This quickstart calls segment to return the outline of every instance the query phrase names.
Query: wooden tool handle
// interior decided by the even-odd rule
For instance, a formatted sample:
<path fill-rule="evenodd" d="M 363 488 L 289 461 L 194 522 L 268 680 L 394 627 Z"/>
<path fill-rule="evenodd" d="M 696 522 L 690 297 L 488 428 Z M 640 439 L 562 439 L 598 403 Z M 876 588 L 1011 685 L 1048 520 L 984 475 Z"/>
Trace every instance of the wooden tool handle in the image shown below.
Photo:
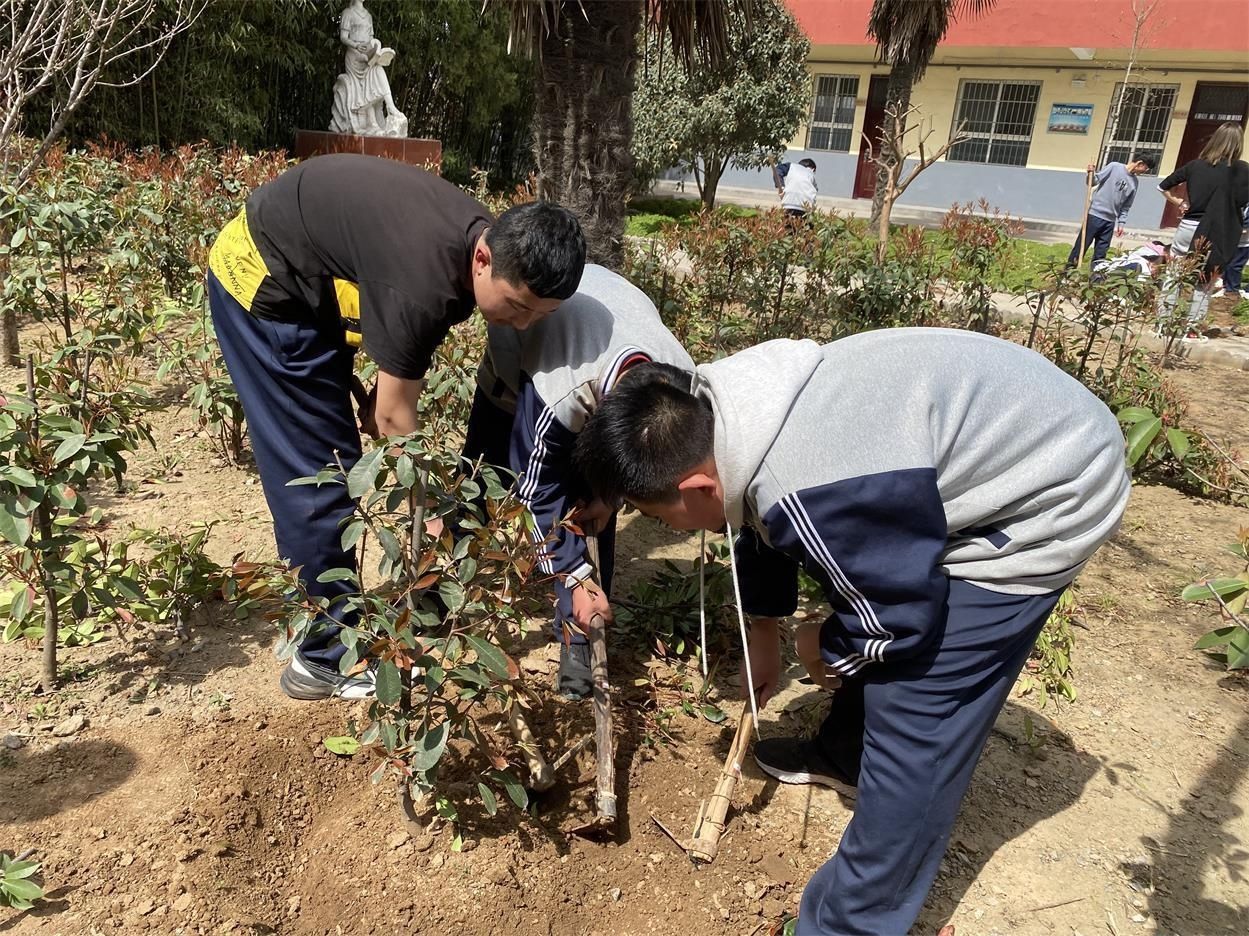
<path fill-rule="evenodd" d="M 599 819 L 614 822 L 617 816 L 615 785 L 614 749 L 610 685 L 608 679 L 605 622 L 601 615 L 595 614 L 591 621 L 588 635 L 590 646 L 597 771 L 596 792 L 596 809 Z M 588 558 L 595 570 L 596 585 L 601 584 L 598 542 L 596 536 L 586 536 Z"/>

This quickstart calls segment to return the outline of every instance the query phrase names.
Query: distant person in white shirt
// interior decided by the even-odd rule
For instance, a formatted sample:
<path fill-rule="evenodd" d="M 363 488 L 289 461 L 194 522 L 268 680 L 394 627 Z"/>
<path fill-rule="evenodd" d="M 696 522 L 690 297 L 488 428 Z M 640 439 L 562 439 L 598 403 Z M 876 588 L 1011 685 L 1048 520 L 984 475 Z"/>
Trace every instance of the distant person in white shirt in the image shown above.
<path fill-rule="evenodd" d="M 774 182 L 781 201 L 784 213 L 795 222 L 806 217 L 807 213 L 815 209 L 818 196 L 818 189 L 815 178 L 816 164 L 811 158 L 803 158 L 797 163 L 783 162 L 774 167 Z"/>

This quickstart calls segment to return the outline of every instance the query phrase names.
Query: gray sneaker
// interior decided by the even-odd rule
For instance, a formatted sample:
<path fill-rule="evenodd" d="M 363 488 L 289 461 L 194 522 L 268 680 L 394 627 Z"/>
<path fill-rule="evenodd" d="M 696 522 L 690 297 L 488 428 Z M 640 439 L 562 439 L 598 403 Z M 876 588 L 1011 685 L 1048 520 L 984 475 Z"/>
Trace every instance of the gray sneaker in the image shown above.
<path fill-rule="evenodd" d="M 794 737 L 761 738 L 755 745 L 754 756 L 757 764 L 763 772 L 786 784 L 817 784 L 834 789 L 848 797 L 857 797 L 856 785 L 847 775 L 822 754 L 817 744 L 807 739 Z"/>
<path fill-rule="evenodd" d="M 560 660 L 556 683 L 556 691 L 563 697 L 570 700 L 580 700 L 589 697 L 593 690 L 593 682 L 591 666 L 590 648 L 588 643 L 565 643 L 560 641 Z"/>
<path fill-rule="evenodd" d="M 309 660 L 301 652 L 297 651 L 281 674 L 280 683 L 281 689 L 288 697 L 299 700 L 321 700 L 335 697 L 350 700 L 370 698 L 375 695 L 375 668 L 371 665 L 360 673 L 353 676 L 344 676 L 336 670 Z"/>

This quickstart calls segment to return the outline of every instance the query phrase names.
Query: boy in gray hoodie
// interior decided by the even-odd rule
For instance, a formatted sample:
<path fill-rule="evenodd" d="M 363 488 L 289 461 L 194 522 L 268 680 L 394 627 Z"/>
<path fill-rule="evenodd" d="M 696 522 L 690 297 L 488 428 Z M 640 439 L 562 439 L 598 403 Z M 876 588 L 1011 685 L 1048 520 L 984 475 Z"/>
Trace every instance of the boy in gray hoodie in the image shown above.
<path fill-rule="evenodd" d="M 1093 175 L 1095 190 L 1089 207 L 1082 236 L 1078 233 L 1067 262 L 1067 267 L 1074 267 L 1082 263 L 1081 239 L 1085 253 L 1090 245 L 1094 246 L 1093 268 L 1106 256 L 1113 236 L 1122 236 L 1138 186 L 1137 176 L 1154 171 L 1154 157 L 1142 155 L 1127 163 L 1109 162 L 1102 169 L 1095 172 L 1091 163 L 1086 170 Z"/>
<path fill-rule="evenodd" d="M 595 612 L 612 619 L 608 602 L 613 568 L 615 512 L 594 504 L 571 462 L 576 437 L 601 400 L 633 366 L 654 361 L 692 370 L 693 360 L 663 324 L 654 305 L 645 294 L 622 277 L 600 266 L 587 264 L 576 292 L 554 313 L 525 331 L 489 326 L 487 350 L 478 371 L 476 392 L 465 441 L 465 457 L 508 468 L 517 476 L 517 494 L 533 514 L 536 540 L 545 542 L 539 556 L 539 570 L 552 579 L 557 600 L 554 630 L 562 650 L 556 688 L 568 698 L 584 698 L 592 689 L 589 654 L 585 633 Z M 562 522 L 570 513 L 584 532 L 599 535 L 602 592 L 592 586 L 583 536 Z"/>
<path fill-rule="evenodd" d="M 743 610 L 753 618 L 745 674 L 760 702 L 766 702 L 780 679 L 778 620 L 796 609 L 798 564 L 821 584 L 834 613 L 824 622 L 801 629 L 797 650 L 815 682 L 836 691 L 831 712 L 816 739 L 771 738 L 756 744 L 756 759 L 764 771 L 785 782 L 857 787 L 858 805 L 835 856 L 814 875 L 804 893 L 798 925 L 799 934 L 903 934 L 912 926 L 937 871 L 961 802 L 990 729 L 1060 593 L 1117 528 L 1130 493 L 1121 433 L 1113 414 L 1080 384 L 1033 351 L 987 336 L 945 329 L 890 329 L 857 335 L 822 346 L 810 341 L 775 340 L 696 369 L 688 390 L 655 365 L 641 368 L 601 405 L 578 439 L 577 463 L 600 498 L 623 498 L 678 529 L 724 530 L 733 544 Z"/>

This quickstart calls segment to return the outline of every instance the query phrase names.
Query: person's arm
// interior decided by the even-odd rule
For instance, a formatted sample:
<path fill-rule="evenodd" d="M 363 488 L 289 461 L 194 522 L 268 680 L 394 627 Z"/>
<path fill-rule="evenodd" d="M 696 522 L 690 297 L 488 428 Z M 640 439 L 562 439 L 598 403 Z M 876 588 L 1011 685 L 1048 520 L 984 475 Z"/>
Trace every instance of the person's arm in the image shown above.
<path fill-rule="evenodd" d="M 798 590 L 798 564 L 794 559 L 768 546 L 752 527 L 744 526 L 734 544 L 735 567 L 738 575 L 743 611 L 751 620 L 748 648 L 752 676 L 759 706 L 764 706 L 778 688 L 781 669 L 780 646 L 780 619 L 792 615 L 797 608 Z M 742 672 L 743 691 L 745 695 L 745 668 Z"/>
<path fill-rule="evenodd" d="M 379 370 L 375 393 L 373 419 L 377 437 L 402 436 L 415 432 L 419 425 L 418 408 L 419 397 L 424 387 L 424 379 L 411 380 L 398 377 Z"/>
<path fill-rule="evenodd" d="M 427 313 L 398 291 L 366 281 L 359 286 L 359 318 L 362 348 L 377 363 L 379 371 L 372 410 L 373 422 L 379 436 L 407 435 L 416 430 L 419 423 L 417 409 L 425 374 L 431 364 L 434 353 L 449 329 L 449 322 L 440 315 Z"/>
<path fill-rule="evenodd" d="M 532 514 L 537 539 L 543 542 L 539 555 L 539 570 L 547 575 L 562 580 L 571 589 L 574 619 L 582 630 L 587 630 L 593 613 L 601 613 L 610 624 L 611 612 L 605 596 L 591 583 L 593 570 L 587 558 L 584 538 L 562 522 L 576 504 L 573 488 L 575 476 L 571 461 L 576 435 L 562 423 L 529 382 L 520 389 L 512 430 L 509 455 L 510 468 L 517 476 L 516 494 Z"/>
<path fill-rule="evenodd" d="M 1135 197 L 1136 190 L 1132 189 L 1126 195 L 1120 208 L 1118 219 L 1118 225 L 1116 233 L 1116 237 L 1122 237 L 1125 229 L 1127 218 Z"/>
<path fill-rule="evenodd" d="M 1101 170 L 1094 172 L 1094 182 L 1095 186 L 1100 187 L 1109 177 L 1112 171 L 1112 167 L 1119 164 L 1111 162 L 1106 164 Z"/>
<path fill-rule="evenodd" d="M 1180 184 L 1188 181 L 1189 168 L 1192 163 L 1188 163 L 1180 167 L 1158 182 L 1158 190 L 1166 196 L 1170 190 Z"/>
<path fill-rule="evenodd" d="M 933 468 L 911 468 L 855 477 L 787 495 L 769 510 L 765 520 L 772 543 L 787 551 L 799 549 L 819 565 L 821 582 L 834 609 L 820 630 L 821 651 L 831 676 L 848 677 L 871 665 L 901 662 L 920 654 L 941 631 L 950 582 L 939 566 L 947 541 L 946 519 Z"/>

